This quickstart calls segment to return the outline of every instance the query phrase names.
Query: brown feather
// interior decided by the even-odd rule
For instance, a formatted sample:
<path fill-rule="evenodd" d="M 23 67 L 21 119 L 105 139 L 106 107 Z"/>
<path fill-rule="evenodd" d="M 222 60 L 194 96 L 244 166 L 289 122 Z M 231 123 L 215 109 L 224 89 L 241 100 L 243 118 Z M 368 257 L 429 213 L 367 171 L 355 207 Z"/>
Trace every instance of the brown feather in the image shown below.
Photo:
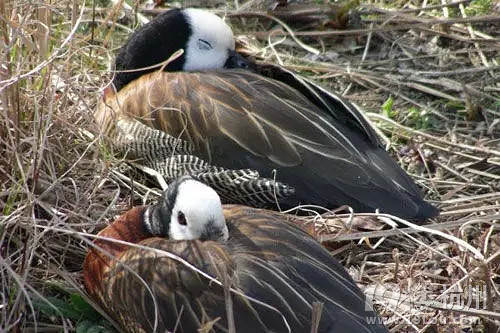
<path fill-rule="evenodd" d="M 116 94 L 99 105 L 95 118 L 112 138 L 116 120 L 139 121 L 149 130 L 163 132 L 189 146 L 189 152 L 180 153 L 194 156 L 211 166 L 234 170 L 248 169 L 258 173 L 262 183 L 247 190 L 243 185 L 236 194 L 227 189 L 238 180 L 218 184 L 222 189 L 219 194 L 231 203 L 240 203 L 268 207 L 277 207 L 272 191 L 258 191 L 262 186 L 272 180 L 293 188 L 293 193 L 277 199 L 281 208 L 288 209 L 304 203 L 333 208 L 346 204 L 361 212 L 379 211 L 404 217 L 420 219 L 436 215 L 439 211 L 424 201 L 417 186 L 384 149 L 379 146 L 369 124 L 354 106 L 312 84 L 292 75 L 293 86 L 248 70 L 232 69 L 201 72 L 157 72 L 146 74 L 126 86 Z M 142 150 L 144 160 L 149 167 L 160 165 L 173 166 L 164 156 L 176 155 L 168 148 L 161 158 L 148 158 L 158 150 L 154 141 Z M 170 179 L 173 173 L 160 166 L 160 173 Z M 215 185 L 218 181 L 208 172 L 205 181 Z M 242 201 L 246 194 L 256 197 L 251 201 Z"/>
<path fill-rule="evenodd" d="M 224 212 L 230 232 L 229 240 L 224 243 L 209 241 L 172 241 L 159 237 L 146 238 L 141 228 L 143 208 L 137 208 L 121 216 L 113 224 L 102 231 L 100 235 L 134 242 L 160 251 L 154 251 L 136 247 L 116 246 L 106 241 L 96 240 L 95 244 L 116 256 L 117 260 L 109 259 L 96 248 L 91 248 L 84 265 L 85 284 L 88 291 L 127 332 L 149 332 L 156 328 L 160 331 L 171 330 L 178 323 L 178 332 L 194 332 L 201 327 L 212 325 L 215 332 L 227 331 L 227 315 L 226 302 L 230 296 L 237 332 L 287 332 L 284 318 L 293 331 L 308 331 L 311 327 L 314 304 L 318 301 L 325 304 L 318 332 L 344 332 L 362 329 L 368 332 L 387 332 L 383 327 L 367 324 L 364 316 L 376 316 L 374 312 L 366 309 L 363 294 L 341 266 L 334 260 L 326 250 L 298 226 L 300 220 L 275 212 L 235 205 L 224 205 Z M 225 281 L 232 290 L 229 297 L 218 281 Z M 211 280 L 196 270 L 201 270 L 217 280 Z"/>
<path fill-rule="evenodd" d="M 337 142 L 313 123 L 321 120 L 320 111 L 293 89 L 276 81 L 268 80 L 256 74 L 249 72 L 234 70 L 212 73 L 156 72 L 142 76 L 100 105 L 95 116 L 98 123 L 109 131 L 115 121 L 124 117 L 134 118 L 154 128 L 191 142 L 200 150 L 204 150 L 206 141 L 222 135 L 253 154 L 266 157 L 283 166 L 298 165 L 301 161 L 301 155 L 297 152 L 295 138 L 301 137 L 301 142 L 314 143 L 326 149 Z M 278 110 L 288 110 L 283 113 Z M 205 151 L 206 156 L 211 153 Z"/>
<path fill-rule="evenodd" d="M 120 258 L 122 254 L 126 252 L 129 246 L 106 240 L 100 239 L 94 240 L 94 247 L 91 248 L 86 256 L 83 267 L 84 277 L 84 282 L 87 290 L 92 295 L 97 295 L 102 287 L 100 284 L 106 271 Z M 98 233 L 98 237 L 103 237 L 120 240 L 132 243 L 137 243 L 151 236 L 144 232 L 142 224 L 142 217 L 145 207 L 135 207 L 122 215 L 109 226 Z"/>

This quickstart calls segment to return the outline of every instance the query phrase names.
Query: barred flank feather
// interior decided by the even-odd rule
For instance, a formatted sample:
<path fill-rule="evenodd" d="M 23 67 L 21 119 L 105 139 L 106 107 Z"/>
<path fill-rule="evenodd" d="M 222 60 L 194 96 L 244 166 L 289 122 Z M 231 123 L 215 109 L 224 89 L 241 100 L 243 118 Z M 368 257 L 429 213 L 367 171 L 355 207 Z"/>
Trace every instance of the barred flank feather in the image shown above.
<path fill-rule="evenodd" d="M 126 118 L 117 121 L 113 141 L 118 150 L 129 158 L 138 160 L 146 166 L 159 172 L 168 182 L 181 176 L 188 175 L 214 188 L 225 202 L 245 204 L 257 207 L 265 207 L 282 199 L 294 194 L 294 187 L 266 178 L 260 177 L 258 172 L 250 169 L 230 170 L 211 165 L 204 160 L 194 155 L 192 146 L 189 142 L 174 137 L 162 131 L 153 129 L 136 120 Z"/>

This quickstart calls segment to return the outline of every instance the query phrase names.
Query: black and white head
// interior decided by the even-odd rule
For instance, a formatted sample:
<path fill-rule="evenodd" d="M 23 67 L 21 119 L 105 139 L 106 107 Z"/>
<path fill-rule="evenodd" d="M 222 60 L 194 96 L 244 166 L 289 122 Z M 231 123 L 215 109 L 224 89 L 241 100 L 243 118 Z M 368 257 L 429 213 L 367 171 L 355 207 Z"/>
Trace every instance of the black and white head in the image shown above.
<path fill-rule="evenodd" d="M 115 86 L 118 91 L 128 83 L 146 73 L 159 69 L 165 61 L 179 49 L 183 49 L 184 53 L 180 57 L 163 67 L 167 71 L 191 71 L 212 70 L 224 68 L 249 68 L 249 63 L 235 52 L 235 42 L 232 30 L 221 18 L 214 14 L 204 10 L 192 8 L 173 9 L 161 14 L 145 25 L 137 29 L 122 48 L 117 56 L 115 63 L 117 72 L 114 81 Z M 124 73 L 119 71 L 138 69 L 147 67 L 154 67 L 144 70 Z"/>
<path fill-rule="evenodd" d="M 178 179 L 171 183 L 161 199 L 156 205 L 148 207 L 144 214 L 144 224 L 146 231 L 155 236 L 166 236 L 171 239 L 176 240 L 192 240 L 196 239 L 205 240 L 214 240 L 225 241 L 228 237 L 228 230 L 223 213 L 222 205 L 219 196 L 213 189 L 206 185 L 187 176 Z"/>

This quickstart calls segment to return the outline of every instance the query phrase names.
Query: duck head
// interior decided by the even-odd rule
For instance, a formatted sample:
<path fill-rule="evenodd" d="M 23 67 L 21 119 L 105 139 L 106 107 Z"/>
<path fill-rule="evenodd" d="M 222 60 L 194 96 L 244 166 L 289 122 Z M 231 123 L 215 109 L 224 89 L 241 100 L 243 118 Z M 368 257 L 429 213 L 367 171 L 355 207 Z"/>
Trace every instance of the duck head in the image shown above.
<path fill-rule="evenodd" d="M 195 240 L 193 239 L 224 241 L 228 239 L 228 230 L 223 213 L 222 205 L 218 194 L 210 187 L 187 176 L 178 179 L 171 183 L 161 199 L 156 205 L 148 207 L 144 214 L 144 227 L 148 233 L 154 236 L 167 237 L 173 240 Z"/>
<path fill-rule="evenodd" d="M 166 71 L 191 71 L 212 70 L 226 68 L 248 68 L 252 65 L 235 51 L 235 42 L 232 30 L 221 18 L 214 14 L 204 10 L 192 8 L 173 9 L 163 13 L 147 24 L 137 29 L 120 50 L 115 62 L 117 72 L 113 82 L 117 91 L 133 80 L 148 72 L 155 71 L 162 67 Z M 184 51 L 178 58 L 165 65 L 164 62 L 180 49 Z M 142 69 L 137 71 L 130 71 L 135 69 Z"/>

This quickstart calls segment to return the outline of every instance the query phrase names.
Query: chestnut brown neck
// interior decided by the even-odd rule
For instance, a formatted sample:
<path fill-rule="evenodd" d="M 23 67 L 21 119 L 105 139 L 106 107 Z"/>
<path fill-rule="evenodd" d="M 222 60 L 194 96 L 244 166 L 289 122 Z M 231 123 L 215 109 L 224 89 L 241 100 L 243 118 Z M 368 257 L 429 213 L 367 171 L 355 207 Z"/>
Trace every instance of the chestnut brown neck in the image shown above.
<path fill-rule="evenodd" d="M 127 250 L 130 246 L 121 244 L 107 240 L 99 239 L 95 239 L 94 246 L 89 251 L 85 259 L 83 269 L 85 287 L 89 293 L 94 294 L 100 290 L 100 283 L 106 271 L 115 259 L 119 259 L 123 252 Z M 146 207 L 145 206 L 135 207 L 125 213 L 115 220 L 112 224 L 101 231 L 97 236 L 115 239 L 136 244 L 143 240 L 152 236 L 146 232 L 143 226 L 143 217 Z"/>

